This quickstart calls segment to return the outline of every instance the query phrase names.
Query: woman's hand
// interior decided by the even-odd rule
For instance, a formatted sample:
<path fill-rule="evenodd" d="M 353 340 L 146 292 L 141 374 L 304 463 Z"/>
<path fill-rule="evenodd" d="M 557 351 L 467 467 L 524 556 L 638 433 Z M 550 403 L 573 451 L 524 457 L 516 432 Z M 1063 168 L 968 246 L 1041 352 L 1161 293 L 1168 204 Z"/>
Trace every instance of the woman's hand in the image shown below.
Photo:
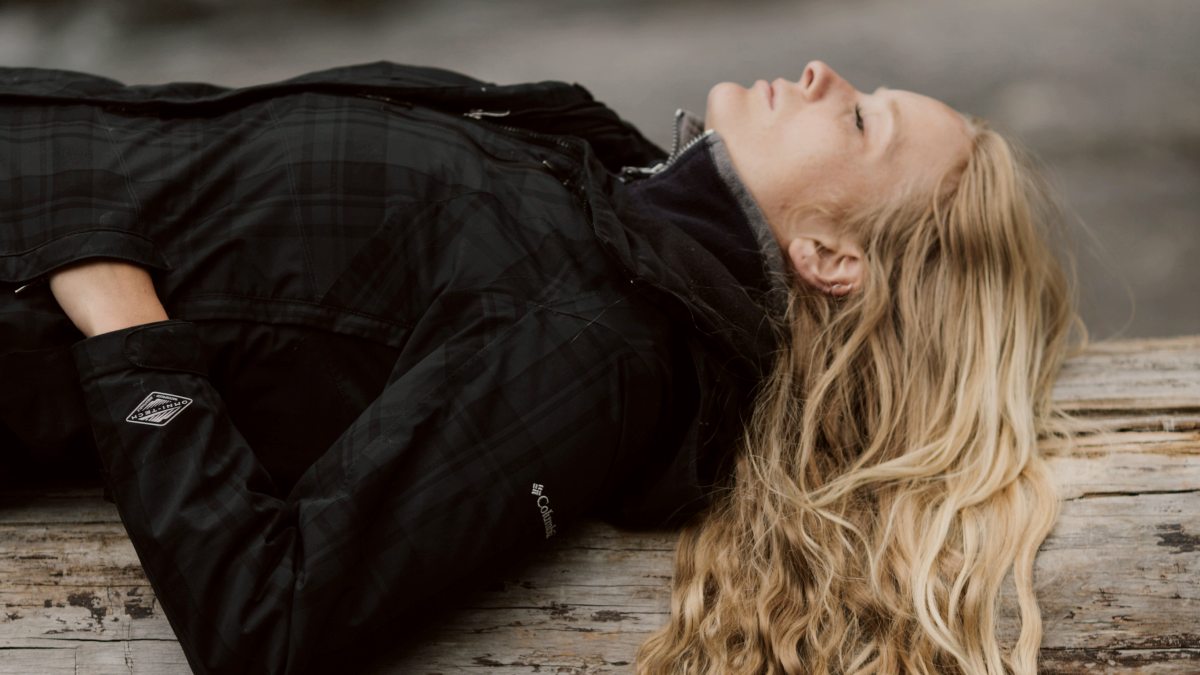
<path fill-rule="evenodd" d="M 148 271 L 139 265 L 119 260 L 91 258 L 59 269 L 50 276 L 49 285 L 53 295 L 68 317 L 87 338 L 136 325 L 169 319 L 157 295 Z"/>

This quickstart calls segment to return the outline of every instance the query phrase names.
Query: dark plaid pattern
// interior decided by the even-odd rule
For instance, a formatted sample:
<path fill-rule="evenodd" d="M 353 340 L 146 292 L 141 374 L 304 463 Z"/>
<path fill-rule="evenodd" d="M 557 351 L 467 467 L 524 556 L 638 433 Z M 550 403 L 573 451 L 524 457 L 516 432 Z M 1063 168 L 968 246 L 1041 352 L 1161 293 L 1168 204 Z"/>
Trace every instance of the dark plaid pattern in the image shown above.
<path fill-rule="evenodd" d="M 702 252 L 671 260 L 684 236 L 626 213 L 611 173 L 626 163 L 645 163 L 663 154 L 580 88 L 555 82 L 499 87 L 441 70 L 370 64 L 237 91 L 197 84 L 130 87 L 80 74 L 26 69 L 0 70 L 0 338 L 0 374 L 73 363 L 105 479 L 148 576 L 194 670 L 215 673 L 302 672 L 362 631 L 418 612 L 458 580 L 541 542 L 594 508 L 630 522 L 676 522 L 702 506 L 705 479 L 698 452 L 729 437 L 754 375 L 741 366 L 770 352 L 730 275 Z M 217 384 L 237 354 L 290 353 L 332 334 L 362 342 L 361 368 L 374 371 L 373 383 L 354 394 L 363 404 L 345 426 L 309 433 L 302 419 L 289 432 L 305 470 L 282 482 L 248 437 L 270 439 L 281 421 L 264 412 L 234 412 Z M 92 257 L 122 258 L 148 268 L 171 319 L 79 340 L 55 313 L 45 278 L 61 264 Z M 155 391 L 187 406 L 159 427 L 126 419 Z M 510 129 L 464 114 L 480 108 L 507 112 Z M 12 379 L 0 383 L 0 400 L 19 398 Z M 286 350 L 261 343 L 298 335 Z M 742 329 L 722 317 L 742 316 Z"/>

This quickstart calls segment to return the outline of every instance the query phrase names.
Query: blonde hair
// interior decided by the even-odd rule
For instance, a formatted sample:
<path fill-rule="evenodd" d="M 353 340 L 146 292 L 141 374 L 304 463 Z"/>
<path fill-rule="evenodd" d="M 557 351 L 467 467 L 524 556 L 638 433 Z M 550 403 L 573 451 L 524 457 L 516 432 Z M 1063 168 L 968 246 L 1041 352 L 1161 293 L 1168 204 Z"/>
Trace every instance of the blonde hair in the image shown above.
<path fill-rule="evenodd" d="M 970 118 L 974 142 L 966 164 L 943 176 L 932 196 L 909 195 L 846 217 L 843 224 L 861 236 L 867 265 L 862 289 L 842 300 L 793 286 L 785 319 L 791 337 L 759 395 L 727 486 L 719 491 L 709 510 L 680 533 L 669 621 L 638 650 L 637 673 L 1035 673 L 1042 628 L 1032 580 L 1034 555 L 1056 520 L 1059 502 L 1038 449 L 1039 435 L 1064 435 L 1066 415 L 1053 407 L 1050 390 L 1068 350 L 1073 325 L 1087 339 L 1075 309 L 1074 286 L 1051 249 L 1045 226 L 1058 220 L 1044 185 L 1023 156 L 978 118 Z M 1019 604 L 1021 630 L 1016 645 L 1002 649 L 996 636 L 1000 584 L 1010 570 Z"/>

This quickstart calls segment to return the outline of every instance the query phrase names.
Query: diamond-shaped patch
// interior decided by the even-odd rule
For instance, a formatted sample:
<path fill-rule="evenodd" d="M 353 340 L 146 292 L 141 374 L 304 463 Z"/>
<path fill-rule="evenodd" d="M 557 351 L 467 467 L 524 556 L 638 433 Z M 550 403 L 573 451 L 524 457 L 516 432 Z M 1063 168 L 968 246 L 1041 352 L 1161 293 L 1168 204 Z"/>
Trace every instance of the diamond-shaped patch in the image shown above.
<path fill-rule="evenodd" d="M 152 392 L 138 404 L 125 420 L 134 423 L 156 426 L 164 426 L 171 421 L 185 408 L 192 403 L 192 399 L 163 392 Z"/>

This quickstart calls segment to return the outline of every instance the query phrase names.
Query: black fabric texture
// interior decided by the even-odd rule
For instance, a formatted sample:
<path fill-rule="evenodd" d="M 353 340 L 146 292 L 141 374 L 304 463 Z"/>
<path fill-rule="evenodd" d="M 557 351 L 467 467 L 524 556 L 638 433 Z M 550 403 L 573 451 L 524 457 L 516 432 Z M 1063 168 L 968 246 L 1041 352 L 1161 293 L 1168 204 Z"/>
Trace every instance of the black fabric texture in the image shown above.
<path fill-rule="evenodd" d="M 765 293 L 769 288 L 762 255 L 749 222 L 717 171 L 708 144 L 699 143 L 685 151 L 660 173 L 632 183 L 628 189 L 639 217 L 668 222 L 683 230 L 724 265 L 741 286 Z"/>
<path fill-rule="evenodd" d="M 714 190 L 699 212 L 664 181 L 661 200 L 613 177 L 622 165 L 655 163 L 666 155 L 580 86 L 557 82 L 497 86 L 445 70 L 381 63 L 311 73 L 280 83 L 237 89 L 190 83 L 130 87 L 83 73 L 0 68 L 0 438 L 10 471 L 98 457 L 103 480 L 192 668 L 199 673 L 300 673 L 388 622 L 414 619 L 423 605 L 499 561 L 516 560 L 590 514 L 628 525 L 677 525 L 705 507 L 777 341 L 761 305 L 736 218 L 714 230 L 700 221 L 728 213 Z M 84 338 L 59 309 L 45 281 L 63 265 L 94 258 L 118 258 L 147 268 L 170 319 Z M 701 156 L 677 178 L 708 182 Z"/>

